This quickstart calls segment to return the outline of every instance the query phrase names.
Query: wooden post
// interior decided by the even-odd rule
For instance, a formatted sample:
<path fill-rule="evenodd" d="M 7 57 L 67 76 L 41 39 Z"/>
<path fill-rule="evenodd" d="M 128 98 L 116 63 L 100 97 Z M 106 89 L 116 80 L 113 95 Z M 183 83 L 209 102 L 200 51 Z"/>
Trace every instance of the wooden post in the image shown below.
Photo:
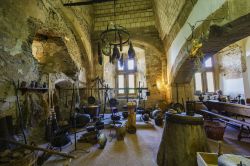
<path fill-rule="evenodd" d="M 136 133 L 136 111 L 135 113 L 136 103 L 134 102 L 128 102 L 127 104 L 128 114 L 128 118 L 126 126 L 127 132 L 130 132 L 128 133 L 132 134 Z"/>

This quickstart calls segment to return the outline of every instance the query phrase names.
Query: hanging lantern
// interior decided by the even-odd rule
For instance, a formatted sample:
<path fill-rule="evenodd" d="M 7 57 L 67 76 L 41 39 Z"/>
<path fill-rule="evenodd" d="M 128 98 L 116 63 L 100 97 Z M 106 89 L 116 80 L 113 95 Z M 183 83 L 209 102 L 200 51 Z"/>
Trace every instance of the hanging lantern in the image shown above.
<path fill-rule="evenodd" d="M 116 59 L 114 58 L 119 59 L 120 57 L 120 53 L 118 48 L 116 44 L 113 49 L 112 60 L 113 61 Z"/>
<path fill-rule="evenodd" d="M 130 42 L 128 53 L 128 55 L 129 59 L 133 59 L 135 56 L 135 51 L 133 47 L 132 42 Z"/>
<path fill-rule="evenodd" d="M 114 10 L 113 8 L 114 14 L 114 19 L 113 21 L 108 23 L 107 26 L 106 30 L 102 31 L 100 35 L 100 39 L 102 46 L 105 46 L 102 49 L 102 53 L 107 56 L 109 56 L 110 60 L 109 58 L 110 63 L 114 63 L 117 59 L 117 61 L 123 63 L 123 58 L 121 58 L 120 51 L 122 52 L 123 50 L 124 45 L 129 45 L 130 43 L 129 58 L 133 58 L 135 57 L 135 53 L 132 43 L 128 42 L 130 41 L 130 34 L 126 28 L 120 25 L 116 24 L 116 18 L 115 20 L 116 14 L 116 0 L 114 0 Z"/>
<path fill-rule="evenodd" d="M 124 55 L 123 52 L 119 60 L 120 67 L 121 66 L 125 65 L 124 64 Z"/>

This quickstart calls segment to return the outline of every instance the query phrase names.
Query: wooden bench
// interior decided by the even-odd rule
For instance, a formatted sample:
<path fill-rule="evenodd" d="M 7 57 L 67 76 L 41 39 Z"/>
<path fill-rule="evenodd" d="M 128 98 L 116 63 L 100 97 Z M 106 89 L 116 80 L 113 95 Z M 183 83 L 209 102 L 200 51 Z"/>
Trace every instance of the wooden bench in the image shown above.
<path fill-rule="evenodd" d="M 206 110 L 201 110 L 202 113 L 207 114 L 211 116 L 215 116 L 222 119 L 224 122 L 228 123 L 233 122 L 240 125 L 240 131 L 238 135 L 238 139 L 240 142 L 241 138 L 250 138 L 249 136 L 242 136 L 243 130 L 244 130 L 244 126 L 247 127 L 248 133 L 249 135 L 250 133 L 250 123 L 244 121 L 246 120 L 242 119 L 244 120 L 239 120 L 226 116 L 222 115 L 218 113 L 216 113 Z"/>

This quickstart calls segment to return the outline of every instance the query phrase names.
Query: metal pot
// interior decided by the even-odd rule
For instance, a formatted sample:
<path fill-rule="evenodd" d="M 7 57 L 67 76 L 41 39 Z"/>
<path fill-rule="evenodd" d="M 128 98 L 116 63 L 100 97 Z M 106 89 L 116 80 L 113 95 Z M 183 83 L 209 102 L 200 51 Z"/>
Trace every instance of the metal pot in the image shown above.
<path fill-rule="evenodd" d="M 160 126 L 164 125 L 163 124 L 163 117 L 162 116 L 158 116 L 154 119 L 155 121 L 155 125 Z"/>
<path fill-rule="evenodd" d="M 129 112 L 125 111 L 121 113 L 123 114 L 122 115 L 124 119 L 128 118 L 128 113 Z"/>
<path fill-rule="evenodd" d="M 146 122 L 149 121 L 149 114 L 146 113 L 142 115 L 142 119 Z"/>
<path fill-rule="evenodd" d="M 111 120 L 115 121 L 119 121 L 120 120 L 120 116 L 116 115 L 111 115 Z"/>
<path fill-rule="evenodd" d="M 77 125 L 75 126 L 77 127 L 83 127 L 89 123 L 90 121 L 90 116 L 86 114 L 82 114 L 78 113 L 75 115 L 75 120 L 73 116 L 72 121 L 73 126 Z"/>
<path fill-rule="evenodd" d="M 60 133 L 56 134 L 53 138 L 51 142 L 52 146 L 57 147 L 61 147 L 68 144 L 71 140 L 67 133 Z"/>

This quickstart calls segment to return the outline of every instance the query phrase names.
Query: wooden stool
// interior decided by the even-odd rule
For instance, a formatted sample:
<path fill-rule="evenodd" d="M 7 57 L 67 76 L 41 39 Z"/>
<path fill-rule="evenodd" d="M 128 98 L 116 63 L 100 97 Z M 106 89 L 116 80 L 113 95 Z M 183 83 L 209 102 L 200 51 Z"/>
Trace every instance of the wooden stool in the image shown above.
<path fill-rule="evenodd" d="M 193 166 L 197 165 L 196 156 L 196 152 L 201 152 L 208 151 L 208 146 L 206 137 L 203 125 L 204 121 L 203 120 L 203 116 L 196 114 L 193 116 L 187 116 L 186 113 L 176 114 L 166 113 L 166 120 L 162 138 L 157 157 L 157 162 L 159 166 Z"/>

